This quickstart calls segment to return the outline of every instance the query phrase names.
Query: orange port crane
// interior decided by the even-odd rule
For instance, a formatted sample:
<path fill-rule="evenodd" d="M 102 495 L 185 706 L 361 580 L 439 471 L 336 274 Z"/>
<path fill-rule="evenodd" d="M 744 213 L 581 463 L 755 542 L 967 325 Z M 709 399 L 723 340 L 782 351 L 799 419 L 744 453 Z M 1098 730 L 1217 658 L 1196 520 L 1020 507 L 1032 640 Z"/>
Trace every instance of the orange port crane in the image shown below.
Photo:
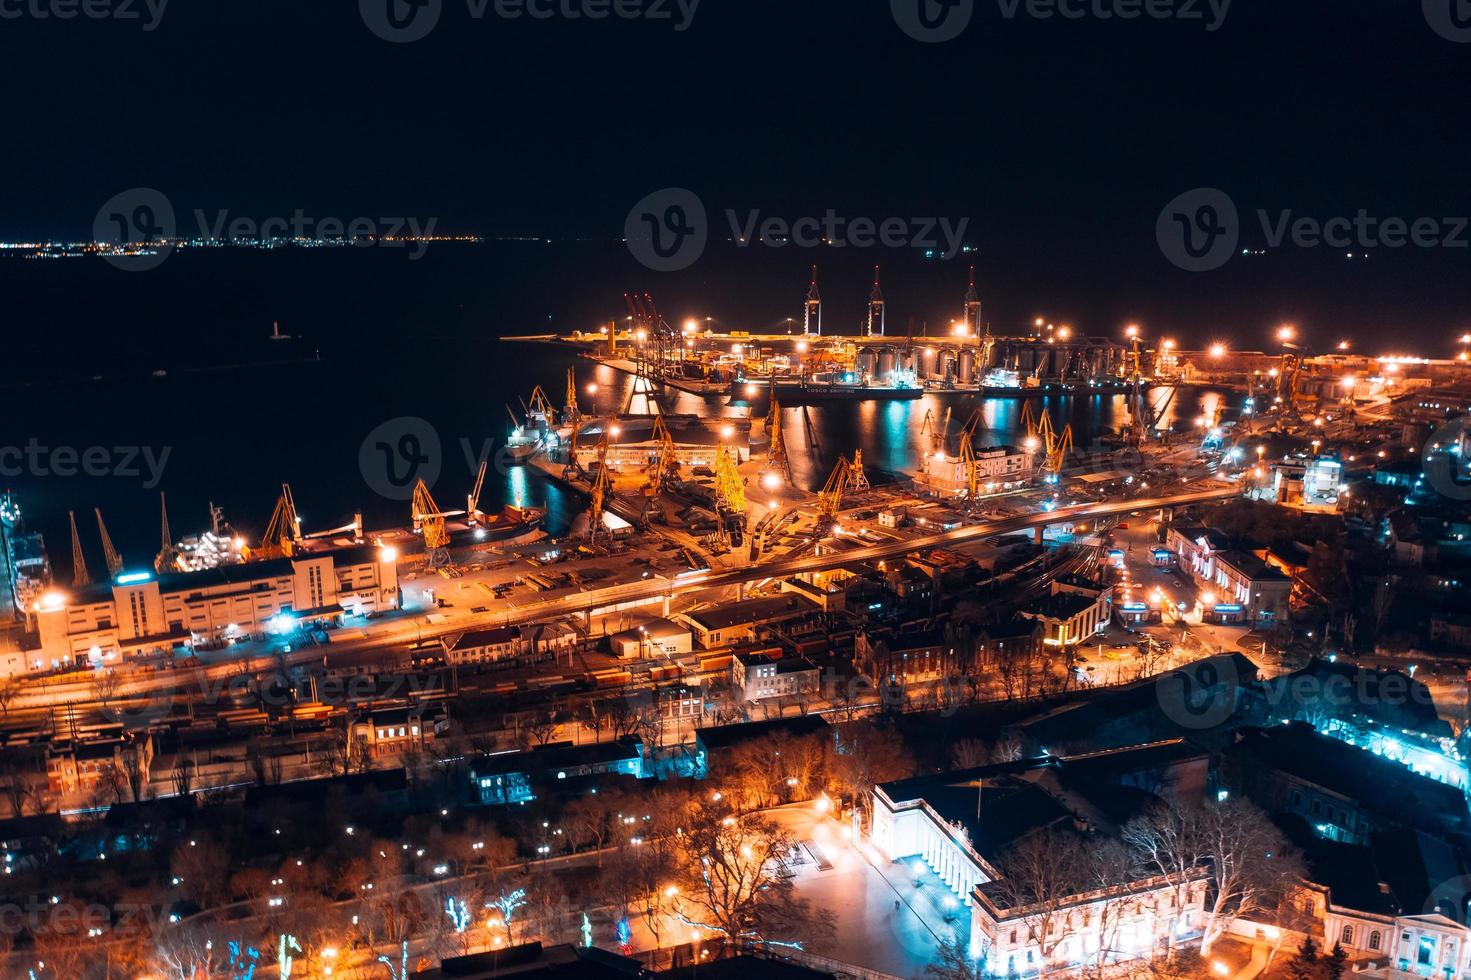
<path fill-rule="evenodd" d="M 412 498 L 412 516 L 414 529 L 422 534 L 426 551 L 436 551 L 448 546 L 449 540 L 445 516 L 434 501 L 424 481 L 421 477 L 415 485 Z"/>
<path fill-rule="evenodd" d="M 172 540 L 167 514 L 165 493 L 160 492 L 161 534 L 161 547 L 154 560 L 155 571 L 160 574 L 177 571 L 179 554 Z"/>
<path fill-rule="evenodd" d="M 610 435 L 611 425 L 605 425 L 597 449 L 597 472 L 593 475 L 591 491 L 591 509 L 589 514 L 588 537 L 590 542 L 596 542 L 599 532 L 603 525 L 603 516 L 608 496 L 612 489 L 607 463 L 607 455 L 610 444 Z"/>
<path fill-rule="evenodd" d="M 488 464 L 487 460 L 482 460 L 479 466 L 473 488 L 467 496 L 466 519 L 467 523 L 473 526 L 478 524 L 482 515 L 477 507 L 482 492 Z"/>
<path fill-rule="evenodd" d="M 115 577 L 122 571 L 123 561 L 113 544 L 99 508 L 94 509 L 104 553 L 105 562 L 111 577 Z"/>
<path fill-rule="evenodd" d="M 781 409 L 773 391 L 766 424 L 769 434 L 767 471 L 776 473 L 787 485 L 792 482 L 790 463 L 785 448 Z"/>
<path fill-rule="evenodd" d="M 85 557 L 80 540 L 76 523 L 74 512 L 69 511 L 72 552 L 73 578 L 73 585 L 79 587 L 91 584 L 91 577 L 86 565 Z"/>
<path fill-rule="evenodd" d="M 836 465 L 819 495 L 819 527 L 826 527 L 835 522 L 842 506 L 844 494 L 852 479 L 852 465 L 847 458 L 840 456 Z"/>
<path fill-rule="evenodd" d="M 259 546 L 250 553 L 250 557 L 260 559 L 292 556 L 302 538 L 300 523 L 289 484 L 282 483 L 277 502 Z"/>

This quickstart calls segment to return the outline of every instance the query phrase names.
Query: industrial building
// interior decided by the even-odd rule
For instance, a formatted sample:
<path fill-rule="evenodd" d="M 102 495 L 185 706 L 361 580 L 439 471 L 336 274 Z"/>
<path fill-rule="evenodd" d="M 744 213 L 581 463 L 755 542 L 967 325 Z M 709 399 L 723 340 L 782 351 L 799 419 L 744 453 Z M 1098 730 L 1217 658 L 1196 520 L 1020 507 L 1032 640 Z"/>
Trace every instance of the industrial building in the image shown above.
<path fill-rule="evenodd" d="M 53 589 L 43 594 L 33 609 L 40 648 L 26 652 L 25 670 L 32 672 L 75 666 L 94 666 L 238 639 L 290 633 L 304 627 L 336 624 L 345 615 L 362 615 L 396 609 L 400 600 L 396 566 L 391 554 L 370 544 L 228 566 L 197 572 L 156 575 L 151 572 L 124 572 L 114 579 L 67 591 Z"/>

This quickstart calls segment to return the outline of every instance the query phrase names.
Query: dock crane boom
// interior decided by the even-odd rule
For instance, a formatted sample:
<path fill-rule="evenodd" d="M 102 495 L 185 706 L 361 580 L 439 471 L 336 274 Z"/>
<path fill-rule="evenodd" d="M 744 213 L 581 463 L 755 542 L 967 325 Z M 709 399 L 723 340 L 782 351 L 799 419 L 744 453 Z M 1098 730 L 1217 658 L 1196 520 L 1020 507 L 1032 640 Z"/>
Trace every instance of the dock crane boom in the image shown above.
<path fill-rule="evenodd" d="M 611 424 L 604 426 L 600 440 L 597 446 L 597 473 L 592 477 L 591 496 L 591 509 L 589 514 L 588 541 L 595 543 L 603 523 L 603 514 L 611 488 L 611 484 L 607 464 L 607 455 L 610 445 L 610 436 Z"/>
<path fill-rule="evenodd" d="M 111 576 L 115 577 L 121 572 L 123 565 L 123 560 L 116 550 L 103 520 L 100 508 L 94 508 L 105 558 L 105 562 Z"/>
<path fill-rule="evenodd" d="M 446 526 L 445 515 L 439 510 L 422 478 L 420 478 L 414 488 L 412 500 L 412 516 L 414 528 L 422 533 L 426 550 L 435 551 L 446 547 L 449 543 L 449 536 Z"/>
<path fill-rule="evenodd" d="M 295 552 L 296 546 L 302 539 L 300 520 L 296 510 L 292 493 L 288 484 L 283 483 L 275 506 L 259 546 L 252 552 L 252 557 L 261 558 L 289 557 Z"/>
<path fill-rule="evenodd" d="M 467 497 L 466 518 L 467 522 L 472 525 L 478 524 L 481 515 L 478 506 L 487 470 L 488 461 L 482 460 L 479 466 L 474 486 Z"/>
<path fill-rule="evenodd" d="M 827 526 L 835 522 L 842 506 L 843 497 L 852 477 L 852 468 L 848 458 L 840 456 L 836 465 L 819 495 L 819 526 Z"/>
<path fill-rule="evenodd" d="M 155 571 L 161 574 L 178 571 L 178 552 L 173 543 L 168 520 L 165 494 L 160 491 L 161 539 L 160 549 L 155 558 L 154 563 Z"/>
<path fill-rule="evenodd" d="M 79 587 L 91 584 L 92 579 L 86 565 L 85 557 L 80 540 L 76 523 L 74 512 L 69 511 L 72 552 L 73 578 L 73 585 Z"/>

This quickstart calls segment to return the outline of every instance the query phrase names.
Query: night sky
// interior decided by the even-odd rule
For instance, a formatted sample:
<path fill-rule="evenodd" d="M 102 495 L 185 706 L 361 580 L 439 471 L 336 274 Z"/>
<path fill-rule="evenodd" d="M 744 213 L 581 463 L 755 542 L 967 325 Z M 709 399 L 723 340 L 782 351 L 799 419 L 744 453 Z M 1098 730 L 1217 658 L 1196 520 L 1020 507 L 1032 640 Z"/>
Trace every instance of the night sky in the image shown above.
<path fill-rule="evenodd" d="M 1471 43 L 1460 43 L 1450 11 L 1416 3 L 1237 0 L 1221 19 L 1205 0 L 1179 0 L 1194 19 L 1100 19 L 1095 11 L 1117 0 L 1071 0 L 1082 19 L 1035 18 L 1009 0 L 976 0 L 970 25 L 953 41 L 923 44 L 904 34 L 889 3 L 872 0 L 702 0 L 689 20 L 674 0 L 657 0 L 659 18 L 551 19 L 472 17 L 467 0 L 444 0 L 437 27 L 416 43 L 387 43 L 368 29 L 363 12 L 389 2 L 170 2 L 157 23 L 142 0 L 127 5 L 139 19 L 38 19 L 31 11 L 53 0 L 0 0 L 0 53 L 9 85 L 0 155 L 0 238 L 88 238 L 100 204 L 129 187 L 162 189 L 188 228 L 195 208 L 238 215 L 436 216 L 440 230 L 617 241 L 633 202 L 662 187 L 689 187 L 709 209 L 713 242 L 701 264 L 676 273 L 643 272 L 639 284 L 686 303 L 715 293 L 743 316 L 785 311 L 738 308 L 759 271 L 760 290 L 799 291 L 809 262 L 842 264 L 852 301 L 866 293 L 860 269 L 891 256 L 787 248 L 754 264 L 727 242 L 726 209 L 782 216 L 962 217 L 994 316 L 1018 321 L 1039 308 L 1102 332 L 1136 315 L 1240 333 L 1243 344 L 1282 318 L 1300 321 L 1326 344 L 1342 335 L 1404 338 L 1440 355 L 1471 322 L 1470 229 L 1457 248 L 1378 248 L 1369 263 L 1347 259 L 1343 248 L 1283 246 L 1203 274 L 1178 270 L 1156 244 L 1156 222 L 1168 201 L 1196 187 L 1222 188 L 1240 210 L 1241 248 L 1266 247 L 1256 209 L 1320 218 L 1471 216 L 1467 115 Z"/>

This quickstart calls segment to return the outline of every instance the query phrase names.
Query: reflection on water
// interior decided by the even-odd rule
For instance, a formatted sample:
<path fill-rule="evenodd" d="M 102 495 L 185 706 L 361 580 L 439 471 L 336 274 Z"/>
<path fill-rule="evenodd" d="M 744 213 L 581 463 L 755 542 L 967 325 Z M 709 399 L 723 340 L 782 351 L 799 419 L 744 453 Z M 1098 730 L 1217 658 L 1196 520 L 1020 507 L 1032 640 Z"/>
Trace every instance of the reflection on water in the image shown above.
<path fill-rule="evenodd" d="M 930 394 L 913 401 L 874 401 L 783 407 L 783 433 L 796 482 L 810 491 L 821 488 L 838 457 L 861 449 L 872 478 L 891 473 L 895 479 L 910 471 L 929 446 L 929 436 L 922 433 L 928 412 L 943 426 L 948 416 L 948 431 L 953 438 L 980 407 L 977 443 L 982 446 L 1018 444 L 1025 438 L 1022 400 L 955 394 Z M 1116 433 L 1129 416 L 1126 395 L 1118 393 L 1050 396 L 1030 401 L 1034 418 L 1047 411 L 1056 431 L 1071 423 L 1079 451 L 1103 450 L 1098 437 Z M 674 391 L 659 399 L 664 411 L 762 419 L 770 408 L 766 397 L 708 397 Z M 1227 396 L 1215 390 L 1182 387 L 1163 409 L 1162 423 L 1184 430 L 1200 417 L 1211 418 L 1228 408 Z M 633 379 L 611 369 L 586 363 L 578 367 L 599 385 L 594 405 L 583 405 L 602 414 L 628 403 Z M 1154 392 L 1155 405 L 1166 401 L 1165 391 Z M 632 400 L 636 406 L 645 400 L 641 393 Z"/>

